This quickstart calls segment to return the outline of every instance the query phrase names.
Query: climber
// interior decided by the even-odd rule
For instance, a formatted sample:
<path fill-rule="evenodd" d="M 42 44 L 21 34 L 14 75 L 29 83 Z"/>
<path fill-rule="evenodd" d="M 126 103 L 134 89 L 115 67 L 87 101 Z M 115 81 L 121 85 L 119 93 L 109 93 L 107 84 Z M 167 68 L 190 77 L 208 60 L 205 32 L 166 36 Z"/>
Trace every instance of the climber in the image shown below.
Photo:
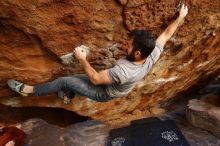
<path fill-rule="evenodd" d="M 126 49 L 127 56 L 121 59 L 117 60 L 115 65 L 111 68 L 97 72 L 89 63 L 86 59 L 87 55 L 86 52 L 83 52 L 80 47 L 75 48 L 73 52 L 76 57 L 85 70 L 86 74 L 79 74 L 65 77 L 61 77 L 51 82 L 31 86 L 18 81 L 12 79 L 8 81 L 8 84 L 11 89 L 19 93 L 24 96 L 33 93 L 38 96 L 46 95 L 50 93 L 57 92 L 59 97 L 62 98 L 65 104 L 69 104 L 72 98 L 77 94 L 82 95 L 99 102 L 105 102 L 110 100 L 116 97 L 126 96 L 133 88 L 149 71 L 158 59 L 162 52 L 165 44 L 169 40 L 188 13 L 188 9 L 186 5 L 182 4 L 181 8 L 180 8 L 178 17 L 174 20 L 156 40 L 150 33 L 144 30 L 132 30 L 129 34 L 129 39 L 125 45 Z"/>

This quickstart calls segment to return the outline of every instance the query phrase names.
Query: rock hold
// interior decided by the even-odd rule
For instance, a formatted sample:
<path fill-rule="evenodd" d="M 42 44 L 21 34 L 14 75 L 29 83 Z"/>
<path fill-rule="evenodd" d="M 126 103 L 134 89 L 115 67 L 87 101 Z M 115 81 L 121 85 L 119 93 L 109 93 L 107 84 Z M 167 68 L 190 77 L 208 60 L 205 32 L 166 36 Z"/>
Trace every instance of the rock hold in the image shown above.
<path fill-rule="evenodd" d="M 212 133 L 217 137 L 220 138 L 220 108 L 219 106 L 217 107 L 209 103 L 213 103 L 211 101 L 219 102 L 219 97 L 216 98 L 215 96 L 211 95 L 204 97 L 203 100 L 203 101 L 195 99 L 189 101 L 187 112 L 187 117 L 189 122 L 191 123 L 196 127 L 198 127 L 206 130 Z"/>

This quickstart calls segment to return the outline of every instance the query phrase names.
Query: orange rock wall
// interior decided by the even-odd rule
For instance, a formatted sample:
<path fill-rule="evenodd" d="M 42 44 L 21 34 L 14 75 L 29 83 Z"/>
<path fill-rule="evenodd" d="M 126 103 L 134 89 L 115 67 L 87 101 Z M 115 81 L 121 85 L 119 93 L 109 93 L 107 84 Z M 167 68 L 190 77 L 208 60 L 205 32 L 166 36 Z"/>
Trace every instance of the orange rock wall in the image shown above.
<path fill-rule="evenodd" d="M 115 60 L 123 55 L 121 45 L 127 37 L 125 32 L 137 28 L 148 29 L 157 37 L 168 25 L 173 20 L 179 0 L 165 0 L 161 1 L 149 0 L 120 0 L 122 1 L 103 0 L 38 0 L 34 1 L 28 0 L 13 1 L 7 0 L 0 0 L 0 102 L 7 105 L 22 107 L 23 106 L 34 106 L 59 107 L 74 111 L 80 114 L 105 121 L 122 120 L 129 120 L 124 117 L 134 118 L 133 115 L 144 116 L 149 114 L 148 108 L 166 101 L 181 92 L 196 84 L 199 81 L 219 72 L 220 65 L 219 61 L 220 57 L 220 0 L 215 0 L 211 1 L 207 0 L 187 0 L 186 2 L 189 7 L 189 13 L 184 23 L 178 30 L 166 46 L 164 53 L 140 86 L 133 91 L 128 97 L 118 99 L 105 103 L 98 103 L 83 97 L 76 98 L 72 104 L 68 106 L 63 105 L 55 95 L 46 97 L 10 98 L 17 95 L 10 91 L 6 85 L 6 81 L 11 78 L 17 79 L 29 84 L 35 84 L 45 82 L 61 76 L 84 72 L 78 63 L 67 66 L 63 65 L 59 59 L 60 56 L 73 50 L 73 48 L 81 44 L 88 45 L 91 49 L 91 53 L 89 56 L 89 60 L 94 68 L 99 70 L 111 67 Z"/>

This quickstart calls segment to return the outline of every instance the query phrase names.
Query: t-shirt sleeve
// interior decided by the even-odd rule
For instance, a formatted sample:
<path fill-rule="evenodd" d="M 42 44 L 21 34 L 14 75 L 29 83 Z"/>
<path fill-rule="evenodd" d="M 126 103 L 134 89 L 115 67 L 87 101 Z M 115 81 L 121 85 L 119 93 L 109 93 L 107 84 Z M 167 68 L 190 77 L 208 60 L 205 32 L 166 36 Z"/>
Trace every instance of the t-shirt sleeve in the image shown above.
<path fill-rule="evenodd" d="M 122 65 L 115 65 L 115 66 L 109 69 L 108 70 L 108 74 L 109 76 L 112 81 L 112 83 L 117 83 L 122 84 L 128 81 L 128 73 L 127 75 L 126 70 L 124 66 Z"/>
<path fill-rule="evenodd" d="M 154 49 L 150 55 L 149 56 L 150 60 L 154 63 L 153 64 L 158 60 L 160 56 L 163 51 L 163 48 L 157 41 Z"/>

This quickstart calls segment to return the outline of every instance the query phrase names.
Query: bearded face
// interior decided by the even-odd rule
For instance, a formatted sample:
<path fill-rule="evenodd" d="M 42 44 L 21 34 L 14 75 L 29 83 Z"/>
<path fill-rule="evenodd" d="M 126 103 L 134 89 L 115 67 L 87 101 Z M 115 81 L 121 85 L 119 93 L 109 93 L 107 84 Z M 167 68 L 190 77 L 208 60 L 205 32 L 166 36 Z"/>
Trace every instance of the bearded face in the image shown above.
<path fill-rule="evenodd" d="M 127 52 L 126 59 L 132 62 L 136 61 L 135 60 L 134 51 L 133 51 L 130 53 Z"/>
<path fill-rule="evenodd" d="M 132 62 L 136 61 L 135 60 L 135 58 L 132 44 L 133 40 L 134 39 L 130 39 L 125 43 L 124 47 L 126 51 L 126 59 Z"/>

